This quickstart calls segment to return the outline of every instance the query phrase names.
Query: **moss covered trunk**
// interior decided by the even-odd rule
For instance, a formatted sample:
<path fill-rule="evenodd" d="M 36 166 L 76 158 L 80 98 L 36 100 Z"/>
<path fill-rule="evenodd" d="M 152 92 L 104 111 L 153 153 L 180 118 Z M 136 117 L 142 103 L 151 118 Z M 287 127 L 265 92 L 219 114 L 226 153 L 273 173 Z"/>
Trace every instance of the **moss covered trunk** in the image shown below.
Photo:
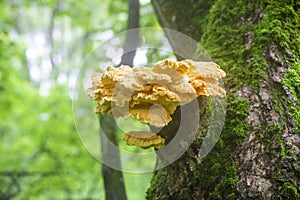
<path fill-rule="evenodd" d="M 300 193 L 300 65 L 299 61 L 300 51 L 300 2 L 295 0 L 264 0 L 220 0 L 212 1 L 200 0 L 196 1 L 192 0 L 183 1 L 177 0 L 153 0 L 152 3 L 158 18 L 162 26 L 180 31 L 194 38 L 208 51 L 213 60 L 217 63 L 227 72 L 227 77 L 223 79 L 227 93 L 227 111 L 224 129 L 218 142 L 212 151 L 203 159 L 199 159 L 197 151 L 201 145 L 196 140 L 181 158 L 167 167 L 155 172 L 149 189 L 147 193 L 147 199 L 243 199 L 247 198 L 260 199 L 300 199 Z"/>

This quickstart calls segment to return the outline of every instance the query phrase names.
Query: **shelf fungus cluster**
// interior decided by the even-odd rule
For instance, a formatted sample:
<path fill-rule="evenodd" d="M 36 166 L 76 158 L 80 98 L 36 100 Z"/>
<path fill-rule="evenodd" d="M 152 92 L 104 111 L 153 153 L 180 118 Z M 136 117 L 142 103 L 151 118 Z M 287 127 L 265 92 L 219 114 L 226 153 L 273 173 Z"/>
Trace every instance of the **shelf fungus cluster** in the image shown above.
<path fill-rule="evenodd" d="M 109 65 L 104 73 L 92 73 L 92 87 L 88 89 L 89 96 L 98 103 L 95 109 L 95 113 L 100 113 L 107 114 L 112 113 L 114 117 L 132 117 L 156 127 L 161 127 L 165 126 L 172 120 L 171 116 L 175 110 L 177 106 L 186 104 L 190 102 L 200 95 L 211 96 L 221 96 L 225 95 L 225 90 L 219 86 L 219 79 L 225 76 L 225 72 L 214 62 L 197 62 L 190 60 L 175 61 L 170 59 L 157 62 L 152 68 L 140 66 L 131 68 L 130 66 L 123 65 L 117 69 Z M 123 138 L 128 145 L 135 145 L 145 148 L 153 146 L 158 149 L 164 146 L 164 138 L 152 133 L 129 132 Z"/>

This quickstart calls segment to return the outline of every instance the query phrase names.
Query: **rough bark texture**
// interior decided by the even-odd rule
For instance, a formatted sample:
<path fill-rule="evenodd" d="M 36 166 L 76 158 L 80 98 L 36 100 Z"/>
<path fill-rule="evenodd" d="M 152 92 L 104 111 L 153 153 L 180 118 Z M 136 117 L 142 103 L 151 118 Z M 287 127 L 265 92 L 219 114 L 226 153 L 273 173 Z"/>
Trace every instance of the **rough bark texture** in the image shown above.
<path fill-rule="evenodd" d="M 200 41 L 201 45 L 207 50 L 216 63 L 220 64 L 227 73 L 227 77 L 223 80 L 227 91 L 227 110 L 225 126 L 217 144 L 207 157 L 199 159 L 198 152 L 201 140 L 196 140 L 181 158 L 167 167 L 155 172 L 151 185 L 147 193 L 147 199 L 291 199 L 300 199 L 300 104 L 300 65 L 299 61 L 300 51 L 300 19 L 300 2 L 276 0 L 272 1 L 228 0 L 205 1 L 153 0 L 152 2 L 159 20 L 162 26 L 180 31 Z"/>

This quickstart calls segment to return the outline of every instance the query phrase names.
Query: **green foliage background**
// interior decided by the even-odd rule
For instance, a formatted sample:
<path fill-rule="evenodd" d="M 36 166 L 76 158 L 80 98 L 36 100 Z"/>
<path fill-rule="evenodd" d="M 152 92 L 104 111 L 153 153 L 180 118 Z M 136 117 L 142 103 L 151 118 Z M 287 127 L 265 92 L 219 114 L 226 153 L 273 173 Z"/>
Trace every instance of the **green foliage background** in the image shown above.
<path fill-rule="evenodd" d="M 74 83 L 73 79 L 82 61 L 89 51 L 98 43 L 105 39 L 105 32 L 116 33 L 126 30 L 127 10 L 127 0 L 109 1 L 85 0 L 81 1 L 71 0 L 62 1 L 56 0 L 43 0 L 37 1 L 23 0 L 15 1 L 5 0 L 0 2 L 0 126 L 0 199 L 104 199 L 104 194 L 100 163 L 90 155 L 82 144 L 76 132 L 72 110 L 71 89 Z M 128 199 L 140 199 L 144 197 L 152 174 L 124 174 Z M 158 26 L 149 1 L 143 1 L 141 8 L 141 26 Z M 45 49 L 37 49 L 38 40 L 41 36 Z M 36 54 L 32 58 L 31 50 Z M 43 68 L 46 62 L 47 68 Z"/>

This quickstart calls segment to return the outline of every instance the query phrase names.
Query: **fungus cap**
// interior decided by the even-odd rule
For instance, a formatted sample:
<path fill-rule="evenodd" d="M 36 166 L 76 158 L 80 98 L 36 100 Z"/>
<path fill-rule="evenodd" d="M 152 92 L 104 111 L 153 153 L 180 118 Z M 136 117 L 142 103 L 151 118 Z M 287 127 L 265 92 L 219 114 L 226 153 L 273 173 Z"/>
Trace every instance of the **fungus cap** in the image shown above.
<path fill-rule="evenodd" d="M 158 62 L 151 68 L 141 66 L 132 68 L 126 65 L 116 68 L 109 65 L 104 73 L 94 73 L 91 75 L 92 83 L 92 87 L 88 89 L 88 95 L 99 104 L 95 108 L 95 113 L 100 113 L 107 114 L 113 112 L 115 117 L 132 117 L 149 124 L 158 127 L 162 127 L 167 125 L 172 120 L 171 116 L 179 105 L 183 105 L 190 102 L 195 98 L 201 95 L 225 96 L 226 92 L 219 84 L 219 80 L 227 74 L 215 62 L 198 62 L 191 60 L 176 61 L 171 59 L 167 59 Z M 140 137 L 136 136 L 140 134 L 130 132 L 124 136 L 126 141 L 130 144 L 134 140 L 146 142 L 144 146 L 148 146 L 149 141 Z M 150 145 L 154 146 L 151 142 Z"/>
<path fill-rule="evenodd" d="M 128 145 L 133 146 L 131 145 L 138 146 L 143 148 L 147 148 L 154 147 L 157 149 L 159 149 L 163 147 L 165 143 L 165 139 L 158 135 L 154 133 L 150 132 L 127 132 L 123 137 L 123 139 L 126 143 Z"/>

